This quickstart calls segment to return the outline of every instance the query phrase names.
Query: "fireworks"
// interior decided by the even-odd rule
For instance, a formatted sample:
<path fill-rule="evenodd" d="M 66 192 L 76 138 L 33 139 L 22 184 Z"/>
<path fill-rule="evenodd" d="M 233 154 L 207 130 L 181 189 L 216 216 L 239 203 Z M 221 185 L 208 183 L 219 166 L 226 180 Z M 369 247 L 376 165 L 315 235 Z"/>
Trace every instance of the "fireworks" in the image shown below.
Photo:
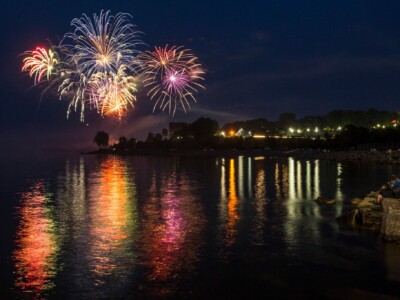
<path fill-rule="evenodd" d="M 120 118 L 125 114 L 129 107 L 133 107 L 133 104 L 136 100 L 135 92 L 137 92 L 135 77 L 126 75 L 124 66 L 121 66 L 116 74 L 110 73 L 111 74 L 98 73 L 90 84 L 91 95 L 90 98 L 91 102 L 103 116 L 108 116 L 113 115 Z"/>
<path fill-rule="evenodd" d="M 55 53 L 51 49 L 47 50 L 41 47 L 37 47 L 35 51 L 26 51 L 24 54 L 28 56 L 23 60 L 24 64 L 23 63 L 22 71 L 29 71 L 30 78 L 34 75 L 35 84 L 39 83 L 44 78 L 45 74 L 48 81 L 50 77 L 55 71 L 55 66 L 57 65 L 58 61 L 55 56 Z"/>
<path fill-rule="evenodd" d="M 109 73 L 110 72 L 117 72 L 120 66 L 123 65 L 133 71 L 140 65 L 139 60 L 135 57 L 139 52 L 135 47 L 141 43 L 138 37 L 139 33 L 134 28 L 136 27 L 131 23 L 129 23 L 130 15 L 123 13 L 119 13 L 115 16 L 111 15 L 109 11 L 105 12 L 101 11 L 99 15 L 94 14 L 93 21 L 84 13 L 81 18 L 76 18 L 72 20 L 71 25 L 75 27 L 74 31 L 65 35 L 62 43 L 69 51 L 69 59 L 77 62 L 81 68 L 86 77 L 89 77 L 93 74 L 101 72 Z"/>
<path fill-rule="evenodd" d="M 27 71 L 34 80 L 35 84 L 46 83 L 45 91 L 55 88 L 61 100 L 68 100 L 67 118 L 71 112 L 80 110 L 82 122 L 87 108 L 95 110 L 102 116 L 113 116 L 121 118 L 133 107 L 137 98 L 138 86 L 143 86 L 151 100 L 155 100 L 154 109 L 158 107 L 164 110 L 168 107 L 170 112 L 175 113 L 179 103 L 185 112 L 190 107 L 189 100 L 196 101 L 194 95 L 200 88 L 204 88 L 199 82 L 203 80 L 204 72 L 196 57 L 189 50 L 175 46 L 155 47 L 155 51 L 142 53 L 136 47 L 142 43 L 139 38 L 140 32 L 136 31 L 135 25 L 131 23 L 131 15 L 124 13 L 119 13 L 114 16 L 109 11 L 105 12 L 101 11 L 99 15 L 94 14 L 92 19 L 85 14 L 72 20 L 73 32 L 66 33 L 59 46 L 48 49 L 39 46 L 33 51 L 26 51 L 22 71 Z M 139 79 L 144 83 L 140 85 Z"/>
<path fill-rule="evenodd" d="M 178 104 L 180 104 L 185 112 L 190 106 L 190 99 L 196 102 L 194 93 L 198 92 L 198 88 L 205 88 L 198 81 L 204 80 L 203 76 L 204 72 L 196 57 L 189 50 L 174 46 L 168 49 L 168 45 L 163 48 L 159 48 L 155 47 L 155 51 L 152 52 L 148 51 L 140 56 L 143 60 L 145 68 L 144 75 L 144 85 L 149 89 L 148 94 L 151 100 L 155 100 L 153 112 L 157 107 L 164 110 L 168 107 L 170 113 L 175 114 Z"/>

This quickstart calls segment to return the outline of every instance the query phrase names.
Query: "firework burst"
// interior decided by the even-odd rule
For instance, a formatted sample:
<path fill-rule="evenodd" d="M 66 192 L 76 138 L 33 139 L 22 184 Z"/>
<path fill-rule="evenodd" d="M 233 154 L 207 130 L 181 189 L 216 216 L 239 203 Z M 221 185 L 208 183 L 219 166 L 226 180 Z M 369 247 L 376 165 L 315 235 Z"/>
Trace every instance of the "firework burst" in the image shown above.
<path fill-rule="evenodd" d="M 116 116 L 119 118 L 123 117 L 126 113 L 129 107 L 134 107 L 134 103 L 136 99 L 135 93 L 137 92 L 136 78 L 126 74 L 126 67 L 121 66 L 116 74 L 112 73 L 108 74 L 103 73 L 99 73 L 95 75 L 89 85 L 91 106 L 96 108 L 99 113 L 104 116 Z"/>
<path fill-rule="evenodd" d="M 76 61 L 81 68 L 86 77 L 90 77 L 94 74 L 101 72 L 117 72 L 120 66 L 123 65 L 135 73 L 140 64 L 136 56 L 139 52 L 136 48 L 141 42 L 138 38 L 139 32 L 135 30 L 135 25 L 129 22 L 131 17 L 128 13 L 119 13 L 114 16 L 110 14 L 110 11 L 105 12 L 101 11 L 99 15 L 93 14 L 93 22 L 87 15 L 83 14 L 81 18 L 76 18 L 72 20 L 71 25 L 75 27 L 74 31 L 66 34 L 62 42 L 63 46 L 69 49 L 69 60 Z"/>
<path fill-rule="evenodd" d="M 151 100 L 155 100 L 153 111 L 157 108 L 164 110 L 168 107 L 169 112 L 174 115 L 179 103 L 185 112 L 190 108 L 190 99 L 196 103 L 194 94 L 197 93 L 199 88 L 205 88 L 197 81 L 202 81 L 204 73 L 201 66 L 197 61 L 197 57 L 192 54 L 190 50 L 173 46 L 168 48 L 168 45 L 163 48 L 159 47 L 155 47 L 155 51 L 151 52 L 147 51 L 139 57 L 143 60 L 144 68 L 144 84 L 147 89 Z"/>
<path fill-rule="evenodd" d="M 48 50 L 42 47 L 38 47 L 33 51 L 27 51 L 23 54 L 27 56 L 23 59 L 24 65 L 23 63 L 22 71 L 28 71 L 31 78 L 33 75 L 35 84 L 39 83 L 45 76 L 48 81 L 50 77 L 55 71 L 55 68 L 58 63 L 55 52 L 50 49 Z"/>

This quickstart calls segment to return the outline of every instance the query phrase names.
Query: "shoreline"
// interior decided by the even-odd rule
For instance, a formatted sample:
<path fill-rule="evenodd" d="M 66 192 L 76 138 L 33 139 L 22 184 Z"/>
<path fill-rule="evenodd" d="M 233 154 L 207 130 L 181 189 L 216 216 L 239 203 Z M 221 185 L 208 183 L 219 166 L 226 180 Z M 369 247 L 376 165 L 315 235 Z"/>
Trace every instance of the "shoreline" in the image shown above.
<path fill-rule="evenodd" d="M 129 156 L 140 155 L 163 156 L 193 156 L 216 157 L 226 156 L 231 157 L 244 156 L 255 157 L 259 156 L 272 157 L 293 157 L 303 159 L 317 159 L 356 162 L 362 162 L 382 164 L 400 164 L 400 150 L 390 151 L 379 151 L 374 149 L 370 150 L 336 150 L 332 151 L 326 150 L 302 149 L 284 150 L 265 150 L 261 149 L 255 150 L 215 150 L 211 149 L 195 150 L 170 150 L 158 149 L 124 150 L 106 150 L 98 150 L 80 153 L 83 154 L 94 155 L 116 155 Z"/>

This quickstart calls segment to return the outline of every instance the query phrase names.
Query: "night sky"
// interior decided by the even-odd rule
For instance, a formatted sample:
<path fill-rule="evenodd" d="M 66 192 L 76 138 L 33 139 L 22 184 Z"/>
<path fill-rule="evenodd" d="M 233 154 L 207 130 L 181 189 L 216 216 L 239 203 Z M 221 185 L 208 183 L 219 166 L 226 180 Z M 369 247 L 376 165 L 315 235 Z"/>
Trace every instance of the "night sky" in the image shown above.
<path fill-rule="evenodd" d="M 261 117 L 275 121 L 282 112 L 293 112 L 299 116 L 324 114 L 335 109 L 352 109 L 363 110 L 371 107 L 383 110 L 400 111 L 400 1 L 372 1 L 368 0 L 340 1 L 260 1 L 133 1 L 54 1 L 8 1 L 2 4 L 1 17 L 1 119 L 1 145 L 2 151 L 18 148 L 23 144 L 25 149 L 66 149 L 96 147 L 91 141 L 98 130 L 107 130 L 115 140 L 121 135 L 142 139 L 146 137 L 149 130 L 158 131 L 167 126 L 169 121 L 192 121 L 202 115 L 217 119 L 221 125 L 229 121 Z M 139 50 L 147 50 L 154 46 L 167 44 L 182 45 L 192 49 L 206 69 L 206 90 L 199 94 L 191 112 L 178 111 L 174 118 L 163 112 L 152 114 L 152 105 L 145 96 L 139 96 L 136 108 L 123 121 L 103 119 L 96 114 L 88 114 L 84 124 L 79 123 L 79 112 L 66 121 L 67 102 L 58 100 L 57 94 L 50 94 L 40 99 L 40 89 L 32 88 L 33 80 L 20 72 L 22 62 L 21 53 L 41 45 L 48 46 L 48 40 L 55 44 L 71 29 L 70 21 L 84 13 L 91 15 L 102 9 L 130 13 L 138 29 L 144 33 L 142 38 L 145 43 Z"/>

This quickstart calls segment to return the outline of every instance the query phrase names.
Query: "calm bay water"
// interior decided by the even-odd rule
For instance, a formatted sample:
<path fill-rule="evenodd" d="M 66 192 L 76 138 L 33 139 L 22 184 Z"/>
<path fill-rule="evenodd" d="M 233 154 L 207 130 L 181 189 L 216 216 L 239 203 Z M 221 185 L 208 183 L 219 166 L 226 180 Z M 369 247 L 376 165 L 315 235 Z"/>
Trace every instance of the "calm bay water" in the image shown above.
<path fill-rule="evenodd" d="M 337 223 L 336 218 L 349 208 L 350 199 L 377 188 L 392 174 L 400 172 L 400 167 L 288 158 L 249 157 L 221 158 L 199 157 L 150 157 L 79 156 L 66 158 L 39 158 L 2 161 L 1 188 L 1 293 L 10 297 L 92 299 L 100 298 L 187 297 L 211 298 L 254 297 L 259 294 L 269 298 L 284 297 L 297 298 L 314 296 L 325 297 L 339 297 L 360 291 L 396 295 L 400 293 L 400 246 L 383 243 L 377 235 L 344 227 Z M 327 207 L 316 204 L 313 200 L 320 195 L 338 200 L 336 205 Z"/>

